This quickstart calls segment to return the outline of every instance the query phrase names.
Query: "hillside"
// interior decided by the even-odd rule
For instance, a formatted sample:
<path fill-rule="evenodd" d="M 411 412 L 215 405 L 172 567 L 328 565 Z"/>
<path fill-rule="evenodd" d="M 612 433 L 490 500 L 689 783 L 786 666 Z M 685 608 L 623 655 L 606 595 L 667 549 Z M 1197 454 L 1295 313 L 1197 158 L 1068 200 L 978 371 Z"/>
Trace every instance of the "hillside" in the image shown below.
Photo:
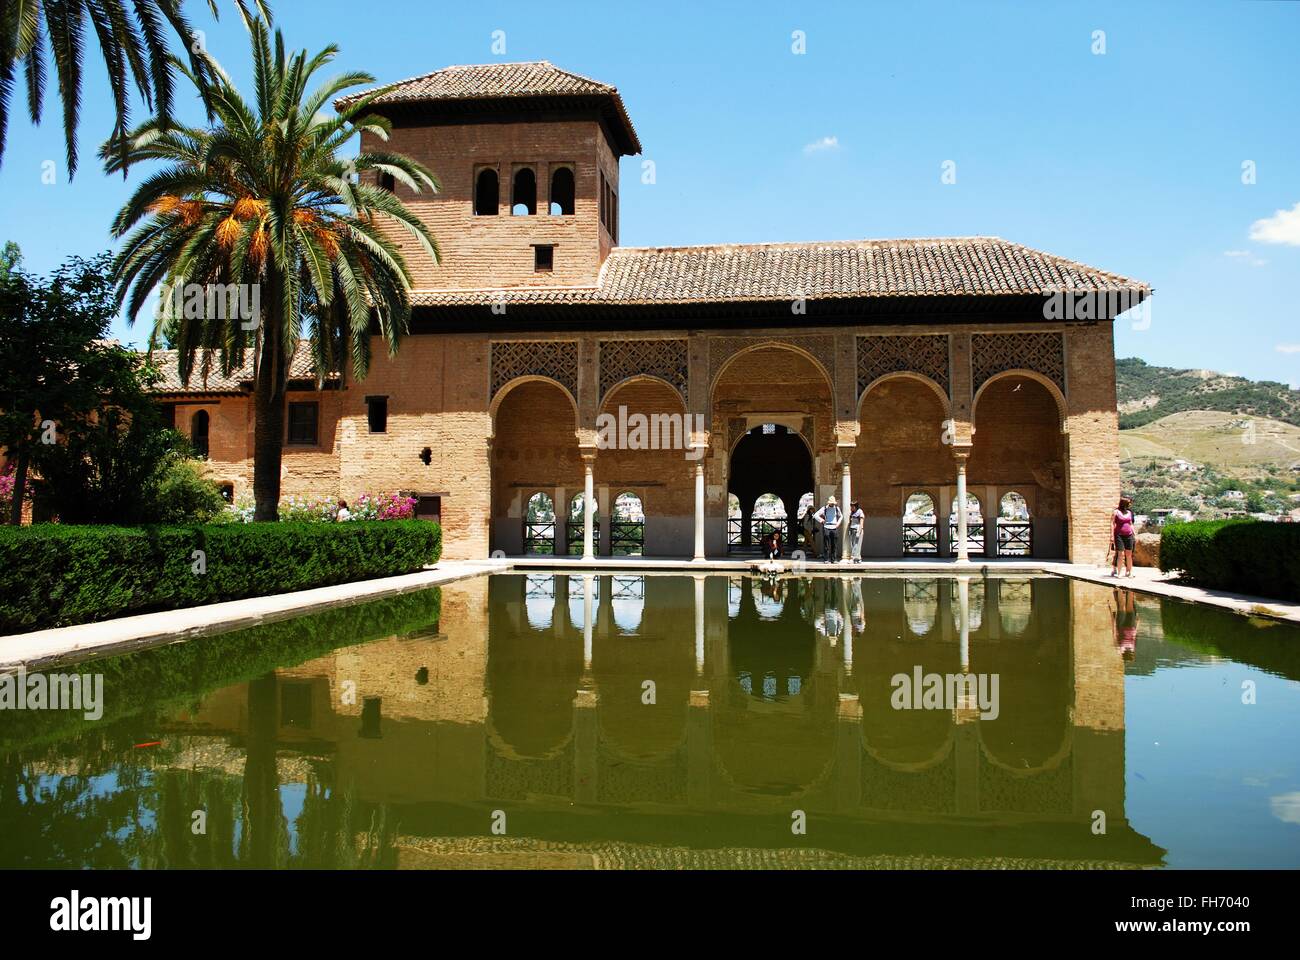
<path fill-rule="evenodd" d="M 1253 513 L 1288 513 L 1297 508 L 1300 489 L 1300 394 L 1279 383 L 1255 381 L 1205 370 L 1185 370 L 1152 366 L 1134 357 L 1116 361 L 1121 432 L 1120 439 L 1124 489 L 1134 496 L 1136 512 L 1145 513 L 1160 506 L 1187 510 L 1200 517 L 1224 516 L 1226 511 L 1245 509 Z"/>
<path fill-rule="evenodd" d="M 1121 430 L 1145 426 L 1172 414 L 1195 410 L 1247 414 L 1300 426 L 1300 391 L 1291 390 L 1285 384 L 1268 381 L 1253 381 L 1243 377 L 1227 375 L 1208 370 L 1190 370 L 1150 365 L 1138 358 L 1121 358 L 1116 360 L 1117 394 Z"/>
<path fill-rule="evenodd" d="M 1253 475 L 1271 465 L 1287 468 L 1300 464 L 1300 427 L 1274 420 L 1214 411 L 1194 410 L 1172 414 L 1138 428 L 1122 430 L 1120 434 L 1121 459 L 1142 464 L 1153 461 L 1168 462 L 1181 458 L 1194 463 L 1208 465 L 1223 473 Z"/>

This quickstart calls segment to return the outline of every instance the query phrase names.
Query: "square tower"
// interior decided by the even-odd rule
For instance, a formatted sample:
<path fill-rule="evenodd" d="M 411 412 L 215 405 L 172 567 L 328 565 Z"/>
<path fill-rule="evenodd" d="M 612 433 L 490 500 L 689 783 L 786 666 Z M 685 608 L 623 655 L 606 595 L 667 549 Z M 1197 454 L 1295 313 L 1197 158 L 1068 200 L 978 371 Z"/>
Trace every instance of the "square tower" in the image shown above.
<path fill-rule="evenodd" d="M 439 244 L 442 261 L 436 265 L 401 227 L 390 234 L 403 250 L 417 291 L 488 290 L 527 287 L 591 287 L 619 235 L 619 157 L 640 153 L 640 143 L 616 88 L 539 61 L 450 67 L 388 86 L 371 104 L 372 111 L 389 119 L 394 127 L 387 143 L 371 133 L 363 135 L 362 150 L 400 152 L 430 167 L 441 185 L 438 194 L 415 194 L 401 184 L 380 181 L 380 185 L 393 190 L 426 225 Z M 366 93 L 339 99 L 338 106 L 350 104 Z"/>

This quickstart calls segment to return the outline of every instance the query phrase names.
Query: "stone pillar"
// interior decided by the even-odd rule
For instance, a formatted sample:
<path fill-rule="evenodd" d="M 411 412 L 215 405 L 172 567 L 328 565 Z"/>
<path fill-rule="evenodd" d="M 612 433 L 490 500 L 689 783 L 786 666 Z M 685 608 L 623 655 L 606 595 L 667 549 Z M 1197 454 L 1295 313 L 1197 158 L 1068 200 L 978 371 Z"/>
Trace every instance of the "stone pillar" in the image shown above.
<path fill-rule="evenodd" d="M 841 525 L 841 560 L 847 562 L 851 555 L 848 530 L 849 515 L 851 511 L 852 495 L 850 457 L 852 448 L 840 450 L 844 454 L 841 473 L 842 511 L 843 519 Z"/>
<path fill-rule="evenodd" d="M 954 451 L 957 467 L 956 489 L 957 511 L 957 533 L 956 560 L 960 563 L 969 563 L 968 546 L 968 528 L 967 505 L 966 468 L 968 453 L 964 451 Z"/>
<path fill-rule="evenodd" d="M 705 474 L 703 457 L 695 463 L 694 531 L 694 561 L 705 561 Z"/>
<path fill-rule="evenodd" d="M 595 498 L 594 483 L 594 454 L 583 453 L 582 458 L 584 473 L 584 500 L 583 504 L 584 518 L 583 543 L 583 561 L 592 561 L 595 555 L 594 532 Z"/>

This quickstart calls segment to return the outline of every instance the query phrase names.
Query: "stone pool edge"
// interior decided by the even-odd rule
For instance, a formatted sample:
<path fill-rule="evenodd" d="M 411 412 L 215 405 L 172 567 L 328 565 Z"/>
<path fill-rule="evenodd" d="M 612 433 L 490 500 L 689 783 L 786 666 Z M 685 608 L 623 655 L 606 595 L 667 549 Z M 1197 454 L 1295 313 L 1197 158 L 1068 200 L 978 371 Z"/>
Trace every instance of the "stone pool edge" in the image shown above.
<path fill-rule="evenodd" d="M 678 575 L 752 571 L 757 564 L 751 560 L 595 559 L 535 557 L 442 562 L 418 573 L 141 615 L 0 637 L 0 673 L 47 668 L 64 663 L 120 654 L 255 626 L 325 609 L 376 600 L 489 573 L 537 569 L 568 570 L 574 573 L 653 572 Z M 1201 588 L 1170 581 L 1154 568 L 1135 568 L 1133 578 L 1112 579 L 1103 568 L 1048 561 L 976 560 L 963 564 L 952 561 L 865 561 L 859 564 L 808 564 L 805 574 L 849 574 L 887 576 L 926 573 L 973 576 L 1014 574 L 1056 575 L 1106 586 L 1119 586 L 1136 592 L 1211 605 L 1240 614 L 1300 624 L 1300 604 Z"/>

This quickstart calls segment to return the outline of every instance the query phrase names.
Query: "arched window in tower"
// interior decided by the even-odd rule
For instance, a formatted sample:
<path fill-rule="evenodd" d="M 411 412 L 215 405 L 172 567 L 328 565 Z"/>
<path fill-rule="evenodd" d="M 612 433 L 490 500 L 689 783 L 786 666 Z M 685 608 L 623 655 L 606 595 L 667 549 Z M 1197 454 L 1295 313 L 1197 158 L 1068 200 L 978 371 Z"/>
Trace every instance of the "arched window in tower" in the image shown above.
<path fill-rule="evenodd" d="M 494 216 L 498 214 L 499 204 L 499 179 L 496 169 L 486 168 L 479 171 L 476 178 L 474 204 L 474 213 L 478 216 Z"/>
<path fill-rule="evenodd" d="M 537 193 L 536 175 L 531 168 L 523 167 L 514 173 L 511 204 L 513 216 L 536 215 Z"/>
<path fill-rule="evenodd" d="M 196 455 L 200 457 L 207 457 L 209 453 L 209 427 L 210 421 L 209 414 L 203 409 L 194 414 L 191 420 L 190 441 Z"/>
<path fill-rule="evenodd" d="M 552 172 L 550 190 L 550 215 L 573 215 L 575 211 L 576 185 L 573 170 L 568 167 L 558 167 Z"/>

